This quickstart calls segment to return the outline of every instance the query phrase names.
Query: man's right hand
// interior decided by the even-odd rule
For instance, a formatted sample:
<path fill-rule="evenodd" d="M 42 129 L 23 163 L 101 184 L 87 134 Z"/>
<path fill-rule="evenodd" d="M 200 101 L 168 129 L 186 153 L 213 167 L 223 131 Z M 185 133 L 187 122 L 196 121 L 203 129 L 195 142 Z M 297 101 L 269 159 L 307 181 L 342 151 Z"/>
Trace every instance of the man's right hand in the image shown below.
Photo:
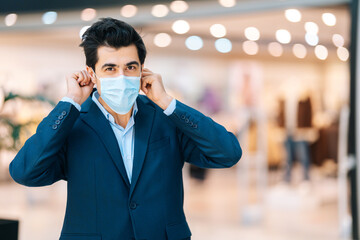
<path fill-rule="evenodd" d="M 72 99 L 77 103 L 81 105 L 89 96 L 91 93 L 93 89 L 94 84 L 91 80 L 91 77 L 86 70 L 81 70 L 83 71 L 76 72 L 66 77 L 67 83 L 67 94 L 66 96 Z"/>

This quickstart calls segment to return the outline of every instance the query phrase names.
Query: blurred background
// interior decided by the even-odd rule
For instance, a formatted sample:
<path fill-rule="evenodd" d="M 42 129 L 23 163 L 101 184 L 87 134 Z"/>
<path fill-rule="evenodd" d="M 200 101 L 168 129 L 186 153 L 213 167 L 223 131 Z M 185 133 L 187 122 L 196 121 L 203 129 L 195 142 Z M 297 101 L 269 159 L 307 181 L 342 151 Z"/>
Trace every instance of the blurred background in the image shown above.
<path fill-rule="evenodd" d="M 60 181 L 49 187 L 27 188 L 12 182 L 8 172 L 8 165 L 27 139 L 34 133 L 38 124 L 66 93 L 65 75 L 85 68 L 85 58 L 80 46 L 81 36 L 88 26 L 102 17 L 114 17 L 132 24 L 143 37 L 148 50 L 145 67 L 161 74 L 166 88 L 171 95 L 211 117 L 237 136 L 244 152 L 241 161 L 231 169 L 207 170 L 188 165 L 184 166 L 185 194 L 185 209 L 194 240 L 236 239 L 305 240 L 358 239 L 358 217 L 356 155 L 356 112 L 356 55 L 358 2 L 348 0 L 256 0 L 118 1 L 112 0 L 62 1 L 18 0 L 0 4 L 0 218 L 19 221 L 19 240 L 46 240 L 59 238 L 66 205 L 66 182 Z"/>

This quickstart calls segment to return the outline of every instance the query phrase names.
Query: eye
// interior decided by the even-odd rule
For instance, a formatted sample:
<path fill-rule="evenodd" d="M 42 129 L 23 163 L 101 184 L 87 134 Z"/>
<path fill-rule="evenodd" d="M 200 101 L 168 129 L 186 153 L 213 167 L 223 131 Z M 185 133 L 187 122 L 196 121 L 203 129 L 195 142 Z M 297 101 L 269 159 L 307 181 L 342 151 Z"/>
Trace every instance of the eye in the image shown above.
<path fill-rule="evenodd" d="M 114 68 L 112 67 L 108 67 L 104 70 L 107 71 L 114 71 Z"/>
<path fill-rule="evenodd" d="M 130 70 L 136 70 L 136 66 L 132 65 L 131 65 L 127 67 L 129 71 Z"/>

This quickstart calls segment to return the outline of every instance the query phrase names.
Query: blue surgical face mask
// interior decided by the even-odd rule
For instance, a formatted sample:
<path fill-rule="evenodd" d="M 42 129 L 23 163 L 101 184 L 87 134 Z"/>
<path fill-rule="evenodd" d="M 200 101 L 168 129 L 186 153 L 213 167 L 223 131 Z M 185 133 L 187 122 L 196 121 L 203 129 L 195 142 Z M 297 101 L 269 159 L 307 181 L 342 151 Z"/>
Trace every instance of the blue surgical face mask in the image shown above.
<path fill-rule="evenodd" d="M 133 77 L 121 75 L 117 77 L 105 78 L 99 78 L 101 87 L 101 97 L 110 108 L 115 112 L 119 114 L 125 114 L 129 112 L 135 102 L 137 97 L 139 93 L 141 76 L 137 77 Z"/>

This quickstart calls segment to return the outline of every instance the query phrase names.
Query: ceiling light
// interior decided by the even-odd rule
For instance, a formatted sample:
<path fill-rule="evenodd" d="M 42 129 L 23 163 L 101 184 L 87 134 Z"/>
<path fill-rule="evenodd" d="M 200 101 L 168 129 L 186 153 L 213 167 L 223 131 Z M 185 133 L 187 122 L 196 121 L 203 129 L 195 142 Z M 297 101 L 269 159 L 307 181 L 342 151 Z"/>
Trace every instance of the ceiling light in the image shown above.
<path fill-rule="evenodd" d="M 215 46 L 216 50 L 222 53 L 227 53 L 231 51 L 232 49 L 232 45 L 231 41 L 225 38 L 220 38 L 215 41 Z"/>
<path fill-rule="evenodd" d="M 170 5 L 170 9 L 174 12 L 178 13 L 182 13 L 188 10 L 189 6 L 188 6 L 187 2 L 179 0 L 175 0 L 177 1 L 173 1 Z"/>
<path fill-rule="evenodd" d="M 49 12 L 44 13 L 42 17 L 42 19 L 43 23 L 49 25 L 47 24 L 52 24 L 56 21 L 57 17 L 57 13 L 53 11 L 49 11 Z"/>
<path fill-rule="evenodd" d="M 289 9 L 285 10 L 285 16 L 288 21 L 293 22 L 300 22 L 302 17 L 302 16 L 299 10 L 295 9 Z"/>
<path fill-rule="evenodd" d="M 307 50 L 305 46 L 301 44 L 295 44 L 292 49 L 293 53 L 296 57 L 301 59 L 305 58 L 307 54 Z"/>
<path fill-rule="evenodd" d="M 154 5 L 151 12 L 153 16 L 158 17 L 164 17 L 168 14 L 169 10 L 167 6 L 162 4 L 157 4 L 159 5 Z"/>
<path fill-rule="evenodd" d="M 317 34 L 319 30 L 319 28 L 317 24 L 313 22 L 306 22 L 305 24 L 305 28 L 306 32 L 310 33 Z"/>
<path fill-rule="evenodd" d="M 290 43 L 291 39 L 291 35 L 290 32 L 284 29 L 281 29 L 276 31 L 276 37 L 277 41 L 279 41 L 281 43 L 285 44 Z"/>
<path fill-rule="evenodd" d="M 184 34 L 188 32 L 190 28 L 190 26 L 188 22 L 184 20 L 178 20 L 173 23 L 172 28 L 174 32 L 180 34 Z"/>
<path fill-rule="evenodd" d="M 334 14 L 330 13 L 323 13 L 322 15 L 322 19 L 324 23 L 328 26 L 334 26 L 336 23 L 336 16 Z"/>
<path fill-rule="evenodd" d="M 249 55 L 256 55 L 258 53 L 259 49 L 259 47 L 257 43 L 253 41 L 247 41 L 243 42 L 243 43 L 242 47 L 245 53 Z"/>
<path fill-rule="evenodd" d="M 259 40 L 260 36 L 260 34 L 259 30 L 255 27 L 248 27 L 244 30 L 245 36 L 248 40 L 255 41 Z"/>
<path fill-rule="evenodd" d="M 200 37 L 196 36 L 191 36 L 187 38 L 185 42 L 186 47 L 191 50 L 198 50 L 202 48 L 203 46 L 203 41 Z"/>
<path fill-rule="evenodd" d="M 90 26 L 85 26 L 83 27 L 82 27 L 79 33 L 80 39 L 82 39 L 83 35 Z"/>
<path fill-rule="evenodd" d="M 219 3 L 224 7 L 234 7 L 236 4 L 236 0 L 219 0 Z"/>
<path fill-rule="evenodd" d="M 96 10 L 92 8 L 87 8 L 83 10 L 82 9 L 81 15 L 81 19 L 84 21 L 89 21 L 93 20 L 96 16 Z"/>
<path fill-rule="evenodd" d="M 221 24 L 215 24 L 210 27 L 210 33 L 215 37 L 220 38 L 225 36 L 226 34 L 226 28 Z"/>
<path fill-rule="evenodd" d="M 271 42 L 268 46 L 268 50 L 271 55 L 275 57 L 280 57 L 283 53 L 283 48 L 281 44 L 277 42 Z"/>
<path fill-rule="evenodd" d="M 319 42 L 319 38 L 316 34 L 310 33 L 306 33 L 305 36 L 305 41 L 311 46 L 316 46 Z"/>
<path fill-rule="evenodd" d="M 349 52 L 346 48 L 342 47 L 339 47 L 337 50 L 337 54 L 339 59 L 342 61 L 347 61 L 349 57 Z"/>
<path fill-rule="evenodd" d="M 159 47 L 166 47 L 170 45 L 171 41 L 172 40 L 170 35 L 166 33 L 161 33 L 157 34 L 154 38 L 154 44 Z"/>
<path fill-rule="evenodd" d="M 134 17 L 136 15 L 138 8 L 134 5 L 126 5 L 121 8 L 120 13 L 123 17 L 128 18 Z"/>
<path fill-rule="evenodd" d="M 326 60 L 326 59 L 328 56 L 328 51 L 326 47 L 322 45 L 317 45 L 315 48 L 315 54 L 318 59 L 322 60 Z"/>
<path fill-rule="evenodd" d="M 8 26 L 12 26 L 16 23 L 17 19 L 17 14 L 13 13 L 9 14 L 5 17 L 5 25 Z"/>
<path fill-rule="evenodd" d="M 338 47 L 343 47 L 344 45 L 344 38 L 339 34 L 335 34 L 332 36 L 332 40 L 335 46 Z"/>

